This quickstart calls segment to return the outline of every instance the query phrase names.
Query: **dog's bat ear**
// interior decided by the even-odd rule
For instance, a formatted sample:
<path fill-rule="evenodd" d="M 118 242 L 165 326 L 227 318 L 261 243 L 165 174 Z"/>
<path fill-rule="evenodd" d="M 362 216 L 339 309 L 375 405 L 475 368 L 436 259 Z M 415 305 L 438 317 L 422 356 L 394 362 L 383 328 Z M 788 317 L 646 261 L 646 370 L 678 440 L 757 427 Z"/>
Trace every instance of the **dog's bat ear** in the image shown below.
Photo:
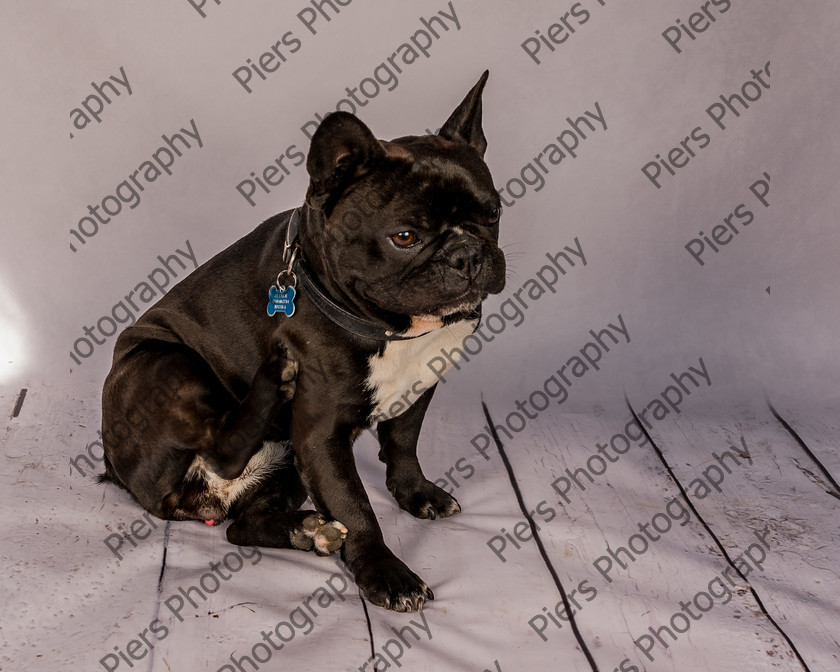
<path fill-rule="evenodd" d="M 306 201 L 309 206 L 321 210 L 328 210 L 348 185 L 361 178 L 380 160 L 385 157 L 385 150 L 366 125 L 350 113 L 338 111 L 326 116 L 313 135 L 306 165 L 310 178 L 310 184 L 307 192 Z"/>
<path fill-rule="evenodd" d="M 444 124 L 439 133 L 443 137 L 449 140 L 464 142 L 472 146 L 482 158 L 488 145 L 482 128 L 482 103 L 481 96 L 490 71 L 486 70 L 458 107 Z"/>

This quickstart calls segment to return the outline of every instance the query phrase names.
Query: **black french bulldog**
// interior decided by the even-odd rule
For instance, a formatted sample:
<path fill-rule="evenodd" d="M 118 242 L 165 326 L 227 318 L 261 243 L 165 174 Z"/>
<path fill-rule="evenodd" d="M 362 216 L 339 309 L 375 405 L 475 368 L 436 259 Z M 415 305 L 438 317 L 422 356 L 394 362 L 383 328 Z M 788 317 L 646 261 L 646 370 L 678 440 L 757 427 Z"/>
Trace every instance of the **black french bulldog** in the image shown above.
<path fill-rule="evenodd" d="M 446 517 L 461 511 L 456 500 L 424 477 L 416 456 L 417 437 L 437 379 L 426 363 L 443 348 L 459 347 L 478 324 L 481 301 L 505 286 L 505 259 L 498 245 L 500 201 L 483 156 L 487 146 L 480 119 L 486 71 L 436 135 L 412 136 L 381 142 L 353 115 L 337 111 L 325 118 L 313 137 L 306 167 L 311 179 L 303 207 L 273 217 L 189 275 L 119 337 L 103 392 L 103 430 L 106 472 L 102 478 L 126 488 L 144 508 L 160 518 L 218 524 L 231 517 L 226 537 L 233 544 L 334 552 L 343 547 L 343 560 L 370 602 L 397 611 L 417 611 L 434 595 L 428 586 L 388 549 L 354 464 L 353 443 L 362 431 L 376 423 L 387 486 L 401 507 L 420 519 Z M 299 511 L 308 494 L 318 511 Z"/>

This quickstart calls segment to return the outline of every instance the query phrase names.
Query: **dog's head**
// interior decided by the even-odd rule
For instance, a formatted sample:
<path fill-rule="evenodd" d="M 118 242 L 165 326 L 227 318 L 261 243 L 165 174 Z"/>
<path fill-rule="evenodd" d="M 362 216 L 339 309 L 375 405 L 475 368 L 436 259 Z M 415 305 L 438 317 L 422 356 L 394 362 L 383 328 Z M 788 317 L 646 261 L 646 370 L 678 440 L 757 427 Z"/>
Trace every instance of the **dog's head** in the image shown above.
<path fill-rule="evenodd" d="M 318 265 L 331 286 L 338 288 L 346 300 L 366 310 L 428 320 L 455 319 L 476 308 L 487 295 L 501 292 L 505 279 L 505 258 L 498 246 L 501 205 L 488 168 L 483 159 L 486 143 L 481 121 L 482 112 L 481 95 L 488 75 L 486 71 L 436 135 L 402 137 L 389 142 L 377 140 L 368 128 L 354 115 L 338 111 L 326 117 L 313 137 L 307 163 L 310 180 L 306 201 L 310 211 L 307 255 L 319 255 Z"/>

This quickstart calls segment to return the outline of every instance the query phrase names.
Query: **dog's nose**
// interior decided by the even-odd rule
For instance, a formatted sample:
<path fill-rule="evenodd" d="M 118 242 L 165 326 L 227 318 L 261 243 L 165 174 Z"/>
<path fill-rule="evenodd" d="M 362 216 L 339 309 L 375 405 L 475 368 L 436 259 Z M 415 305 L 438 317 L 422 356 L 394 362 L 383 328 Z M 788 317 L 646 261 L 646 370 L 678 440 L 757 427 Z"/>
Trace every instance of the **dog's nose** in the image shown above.
<path fill-rule="evenodd" d="M 467 241 L 461 240 L 450 247 L 447 253 L 446 258 L 448 265 L 470 279 L 474 279 L 480 266 L 480 251 L 477 245 L 470 245 Z"/>

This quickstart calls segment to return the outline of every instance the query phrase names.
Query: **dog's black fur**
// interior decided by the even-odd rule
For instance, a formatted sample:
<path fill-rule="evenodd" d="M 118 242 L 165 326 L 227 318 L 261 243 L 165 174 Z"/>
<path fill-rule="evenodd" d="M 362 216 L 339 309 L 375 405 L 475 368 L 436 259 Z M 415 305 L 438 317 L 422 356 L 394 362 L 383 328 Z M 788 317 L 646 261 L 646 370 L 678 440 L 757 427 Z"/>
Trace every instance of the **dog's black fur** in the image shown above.
<path fill-rule="evenodd" d="M 393 399 L 404 372 L 425 370 L 429 349 L 458 344 L 474 327 L 480 302 L 504 286 L 505 262 L 498 245 L 499 199 L 483 157 L 486 145 L 481 123 L 481 95 L 487 76 L 486 72 L 436 136 L 407 136 L 390 142 L 378 141 L 355 116 L 338 112 L 327 117 L 314 135 L 306 164 L 311 180 L 300 216 L 299 253 L 327 296 L 343 309 L 398 334 L 420 337 L 410 341 L 386 342 L 352 334 L 323 313 L 299 286 L 294 316 L 266 315 L 268 290 L 285 266 L 282 253 L 290 211 L 273 217 L 185 278 L 117 340 L 112 368 L 102 391 L 106 478 L 128 490 L 144 508 L 161 518 L 216 523 L 232 518 L 226 537 L 234 544 L 335 552 L 339 548 L 359 587 L 373 603 L 399 611 L 419 610 L 434 595 L 427 585 L 388 549 L 356 469 L 352 452 L 353 440 L 375 421 L 376 407 Z M 415 454 L 420 426 L 435 389 L 433 382 L 408 409 L 377 426 L 388 486 L 402 508 L 421 518 L 445 517 L 461 510 L 456 500 L 424 477 Z M 165 398 L 152 420 L 142 410 L 155 394 Z M 318 511 L 298 511 L 308 495 Z"/>

